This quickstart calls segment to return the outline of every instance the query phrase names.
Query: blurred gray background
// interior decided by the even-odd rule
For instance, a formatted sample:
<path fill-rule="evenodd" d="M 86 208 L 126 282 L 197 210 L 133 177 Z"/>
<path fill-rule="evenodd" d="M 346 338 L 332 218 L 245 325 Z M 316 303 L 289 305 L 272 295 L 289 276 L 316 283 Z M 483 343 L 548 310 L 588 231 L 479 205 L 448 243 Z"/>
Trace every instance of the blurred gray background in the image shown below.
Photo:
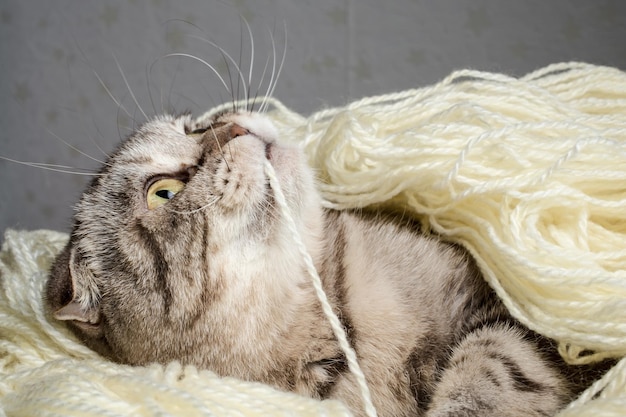
<path fill-rule="evenodd" d="M 18 160 L 91 169 L 99 165 L 85 155 L 100 159 L 144 117 L 132 99 L 130 88 L 148 116 L 169 109 L 179 112 L 190 110 L 197 115 L 231 97 L 215 75 L 197 60 L 166 55 L 173 53 L 191 54 L 209 62 L 228 79 L 222 53 L 205 40 L 209 40 L 223 48 L 247 70 L 249 66 L 250 39 L 240 17 L 249 21 L 254 35 L 256 67 L 253 85 L 259 81 L 266 58 L 272 56 L 271 36 L 275 38 L 277 54 L 282 54 L 286 27 L 286 61 L 274 95 L 291 108 L 304 114 L 373 94 L 386 93 L 435 83 L 455 69 L 470 68 L 520 75 L 550 63 L 575 60 L 626 68 L 626 0 L 514 0 L 433 1 L 405 0 L 134 0 L 112 1 L 65 0 L 0 0 L 0 156 Z M 0 160 L 0 232 L 7 228 L 69 230 L 72 207 L 88 177 L 52 172 Z M 107 89 L 123 106 L 126 112 L 110 98 Z"/>

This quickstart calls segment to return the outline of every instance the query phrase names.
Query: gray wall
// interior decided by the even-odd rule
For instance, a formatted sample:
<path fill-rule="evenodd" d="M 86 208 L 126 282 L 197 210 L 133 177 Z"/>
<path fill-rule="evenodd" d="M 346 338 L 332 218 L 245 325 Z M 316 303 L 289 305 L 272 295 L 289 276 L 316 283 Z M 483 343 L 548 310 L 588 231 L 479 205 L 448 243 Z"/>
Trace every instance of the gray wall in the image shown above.
<path fill-rule="evenodd" d="M 197 114 L 231 97 L 214 75 L 196 60 L 165 57 L 170 52 L 189 53 L 203 58 L 221 71 L 226 70 L 220 52 L 197 37 L 211 39 L 238 59 L 243 44 L 243 66 L 247 68 L 249 40 L 239 16 L 247 18 L 254 32 L 258 78 L 266 58 L 271 54 L 270 32 L 274 32 L 278 53 L 283 53 L 285 24 L 287 36 L 286 63 L 274 95 L 296 111 L 306 113 L 372 94 L 391 92 L 436 82 L 455 69 L 467 67 L 520 75 L 555 61 L 580 60 L 626 68 L 626 2 L 617 0 L 524 0 L 425 1 L 411 0 L 232 0 L 135 0 L 115 1 L 57 0 L 0 0 L 0 156 L 27 161 L 91 168 L 98 165 L 73 147 L 100 160 L 142 117 L 117 66 L 116 59 L 143 109 L 150 115 L 170 107 L 178 111 L 190 110 Z M 6 228 L 69 230 L 72 205 L 78 197 L 87 177 L 45 171 L 0 160 L 0 232 Z M 130 116 L 112 101 L 96 77 L 100 77 Z"/>

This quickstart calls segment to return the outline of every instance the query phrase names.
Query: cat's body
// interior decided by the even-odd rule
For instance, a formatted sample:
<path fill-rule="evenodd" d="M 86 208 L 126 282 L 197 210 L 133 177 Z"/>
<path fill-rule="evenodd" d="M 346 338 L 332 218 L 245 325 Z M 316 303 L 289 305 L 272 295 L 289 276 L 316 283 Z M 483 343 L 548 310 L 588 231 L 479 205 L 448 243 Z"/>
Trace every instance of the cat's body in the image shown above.
<path fill-rule="evenodd" d="M 311 171 L 299 149 L 280 144 L 281 136 L 267 119 L 257 114 L 226 114 L 213 119 L 211 126 L 199 125 L 188 116 L 162 118 L 149 122 L 120 146 L 84 194 L 78 206 L 70 242 L 57 259 L 48 284 L 46 302 L 53 316 L 66 322 L 87 345 L 115 361 L 136 365 L 176 360 L 242 379 L 259 381 L 317 398 L 339 398 L 358 414 L 363 412 L 358 388 L 314 292 L 301 255 L 294 246 L 264 169 L 266 159 L 272 164 L 288 203 L 289 211 L 321 277 L 330 302 L 357 354 L 380 416 L 550 416 L 572 398 L 573 388 L 560 371 L 550 344 L 514 321 L 482 278 L 469 256 L 461 248 L 421 234 L 415 225 L 386 215 L 323 210 Z"/>

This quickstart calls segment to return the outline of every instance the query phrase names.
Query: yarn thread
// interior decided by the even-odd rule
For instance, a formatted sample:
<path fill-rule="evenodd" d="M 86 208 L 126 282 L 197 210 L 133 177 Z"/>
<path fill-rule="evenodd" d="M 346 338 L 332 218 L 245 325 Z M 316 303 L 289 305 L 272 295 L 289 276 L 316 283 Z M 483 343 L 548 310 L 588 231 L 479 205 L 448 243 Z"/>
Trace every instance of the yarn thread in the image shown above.
<path fill-rule="evenodd" d="M 306 270 L 312 281 L 317 297 L 321 304 L 323 312 L 330 323 L 333 331 L 338 340 L 339 345 L 346 357 L 350 372 L 354 375 L 361 393 L 365 413 L 369 417 L 376 417 L 377 415 L 365 377 L 358 362 L 356 354 L 353 348 L 348 341 L 345 329 L 334 312 L 323 289 L 321 280 L 310 256 L 301 238 L 294 221 L 289 211 L 285 198 L 274 170 L 271 164 L 266 160 L 264 165 L 266 174 L 269 179 L 271 188 L 274 192 L 276 201 L 281 211 L 282 216 L 286 223 L 292 239 L 304 261 Z"/>

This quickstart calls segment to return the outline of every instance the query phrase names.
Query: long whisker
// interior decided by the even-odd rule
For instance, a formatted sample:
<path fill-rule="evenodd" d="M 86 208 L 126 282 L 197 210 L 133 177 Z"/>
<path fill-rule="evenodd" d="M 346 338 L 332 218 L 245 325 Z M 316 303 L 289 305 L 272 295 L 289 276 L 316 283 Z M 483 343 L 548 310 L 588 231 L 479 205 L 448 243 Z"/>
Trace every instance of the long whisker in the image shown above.
<path fill-rule="evenodd" d="M 284 22 L 283 27 L 283 52 L 280 65 L 278 71 L 278 73 L 276 79 L 275 87 L 284 67 L 285 62 L 286 58 L 287 48 L 288 43 L 287 34 L 287 26 L 286 22 Z M 272 89 L 272 93 L 273 95 L 273 91 Z"/>
<path fill-rule="evenodd" d="M 121 115 L 120 111 L 120 107 L 119 106 L 116 115 L 116 126 L 119 140 L 122 141 L 123 139 L 122 133 L 121 130 L 120 119 Z"/>
<path fill-rule="evenodd" d="M 96 78 L 107 94 L 111 99 L 118 107 L 118 113 L 120 107 L 127 114 L 130 119 L 132 116 L 122 104 L 119 100 L 117 100 L 93 66 L 89 61 L 83 49 L 81 48 L 79 43 L 72 32 L 72 36 L 75 46 L 80 53 L 84 61 Z"/>
<path fill-rule="evenodd" d="M 255 105 L 264 80 L 269 63 L 269 61 L 270 57 L 268 56 L 265 63 L 263 71 L 261 75 L 259 83 L 257 87 L 256 92 L 251 105 L 250 110 L 253 110 Z"/>
<path fill-rule="evenodd" d="M 236 102 L 239 103 L 240 99 L 239 91 L 239 87 L 240 83 L 243 84 L 244 94 L 244 101 L 246 101 L 248 96 L 245 78 L 244 80 L 243 75 L 238 79 L 237 86 Z M 240 69 L 242 65 L 243 47 L 243 29 L 240 21 L 240 34 L 239 38 L 240 40 L 239 55 L 238 66 Z M 239 111 L 239 107 L 235 110 Z"/>
<path fill-rule="evenodd" d="M 286 21 L 284 24 L 284 43 L 283 52 L 280 64 L 277 73 L 270 91 L 268 93 L 268 97 L 272 97 L 275 89 L 278 83 L 278 78 L 279 78 L 283 68 L 286 56 L 287 46 L 287 36 Z M 272 42 L 274 45 L 274 40 L 272 35 Z M 267 101 L 265 103 L 267 106 Z M 265 108 L 264 111 L 266 110 Z"/>
<path fill-rule="evenodd" d="M 231 90 L 230 90 L 222 77 L 219 73 L 214 67 L 204 60 L 193 55 L 184 53 L 172 53 L 164 56 L 164 57 L 168 57 L 179 56 L 189 58 L 196 60 L 200 62 L 206 66 L 214 72 L 222 83 L 223 85 L 230 94 L 232 94 Z"/>
<path fill-rule="evenodd" d="M 97 173 L 93 172 L 73 171 L 79 169 L 83 169 L 84 171 L 88 171 L 87 169 L 70 167 L 60 165 L 31 162 L 17 160 L 1 156 L 0 157 L 1 160 L 5 160 L 10 162 L 27 166 L 61 173 L 66 173 L 75 175 L 94 176 L 99 176 L 104 175 Z"/>
<path fill-rule="evenodd" d="M 92 142 L 101 153 L 107 158 L 111 157 L 110 156 L 98 143 L 96 139 L 89 135 L 90 138 Z M 100 137 L 104 139 L 104 135 L 103 135 L 95 121 L 94 117 L 91 118 L 95 130 L 100 136 Z"/>
<path fill-rule="evenodd" d="M 135 95 L 128 82 L 123 70 L 122 69 L 115 55 L 113 53 L 113 58 L 125 84 L 131 96 L 137 107 L 140 111 L 146 120 L 148 120 L 149 119 L 147 115 L 143 110 L 138 101 Z"/>
<path fill-rule="evenodd" d="M 229 63 L 227 58 L 223 51 L 221 51 L 222 56 L 226 65 L 226 70 L 228 74 L 230 88 L 227 87 L 224 80 L 216 70 L 215 68 L 209 65 L 213 72 L 219 77 L 223 84 L 226 88 L 227 92 L 231 95 L 231 100 L 233 104 L 233 112 L 236 110 L 234 106 L 236 100 L 232 93 L 235 89 Z M 167 24 L 173 22 L 181 22 L 196 29 L 200 33 L 204 36 L 208 36 L 204 30 L 199 26 L 187 20 L 183 19 L 175 19 L 168 19 L 165 23 Z M 201 40 L 206 42 L 206 38 L 200 38 L 196 36 L 189 35 L 190 38 L 202 39 Z M 220 93 L 220 98 L 222 103 L 224 102 L 223 98 Z M 196 57 L 193 58 L 202 61 L 206 65 L 207 63 Z"/>
<path fill-rule="evenodd" d="M 221 155 L 223 159 L 226 164 L 228 170 L 230 171 L 230 168 L 228 164 L 227 160 L 225 156 L 221 145 L 218 138 L 212 125 L 208 126 L 210 127 L 212 133 Z"/>
<path fill-rule="evenodd" d="M 198 208 L 186 211 L 179 211 L 171 209 L 170 208 L 165 206 L 166 210 L 172 213 L 184 215 L 194 214 L 194 213 L 208 209 L 219 201 L 219 197 L 216 196 L 206 204 Z"/>
<path fill-rule="evenodd" d="M 176 68 L 169 87 L 167 95 L 167 107 L 168 105 L 167 112 L 172 111 L 175 107 L 173 103 L 172 102 L 172 94 L 176 79 L 180 69 L 181 64 L 181 60 L 178 60 Z M 161 104 L 163 111 L 164 113 L 165 111 L 163 101 L 163 97 L 161 97 Z"/>
<path fill-rule="evenodd" d="M 53 132 L 47 129 L 46 130 L 47 132 L 58 140 L 60 141 L 71 149 L 92 160 L 101 164 L 106 164 L 105 162 L 96 158 L 95 158 L 76 147 L 59 136 Z"/>
<path fill-rule="evenodd" d="M 151 88 L 151 73 L 152 67 L 156 60 L 149 65 L 146 65 L 145 71 L 147 88 L 149 97 L 154 114 L 158 113 L 157 109 L 155 105 L 154 99 Z"/>
<path fill-rule="evenodd" d="M 161 58 L 156 58 L 158 59 L 153 60 L 147 68 L 147 75 L 148 91 L 151 103 L 156 114 L 158 112 L 157 111 L 153 96 L 151 86 L 150 88 L 151 82 L 152 72 L 155 65 Z M 165 112 L 163 105 L 163 97 L 162 90 L 163 89 L 159 88 L 161 108 L 161 113 Z"/>
<path fill-rule="evenodd" d="M 215 43 L 205 38 L 197 36 L 191 36 L 191 37 L 211 45 L 220 51 L 232 62 L 236 69 L 240 80 L 244 83 L 243 88 L 244 86 L 244 97 L 248 97 L 247 90 L 245 87 L 245 79 L 241 70 L 239 66 L 235 60 L 222 48 Z"/>
<path fill-rule="evenodd" d="M 263 112 L 267 101 L 269 92 L 270 92 L 271 88 L 273 82 L 276 69 L 276 52 L 275 43 L 273 35 L 271 31 L 269 31 L 271 41 L 272 45 L 272 70 L 268 84 L 267 90 L 258 111 L 261 113 Z"/>
<path fill-rule="evenodd" d="M 252 80 L 252 76 L 254 64 L 254 54 L 255 50 L 254 41 L 251 28 L 246 18 L 242 16 L 240 17 L 244 22 L 246 26 L 249 35 L 251 52 L 249 69 L 248 80 L 248 90 L 250 90 Z M 250 102 L 249 97 L 246 97 L 247 102 L 247 106 L 250 106 Z M 247 108 L 248 112 L 253 110 L 253 103 L 252 106 Z"/>
<path fill-rule="evenodd" d="M 254 56 L 255 52 L 254 39 L 251 28 L 247 20 L 242 16 L 244 22 L 246 26 L 249 36 L 251 48 L 250 66 L 249 70 L 248 83 L 251 84 L 253 71 L 254 62 L 255 62 Z"/>
<path fill-rule="evenodd" d="M 159 90 L 160 95 L 161 113 L 164 113 L 173 111 L 174 107 L 171 101 L 172 93 L 176 80 L 179 70 L 181 64 L 179 60 L 171 80 L 167 95 L 167 109 L 166 109 L 163 91 L 162 87 Z M 151 77 L 150 73 L 151 74 L 156 63 L 165 57 L 161 57 L 154 60 L 150 65 L 147 71 L 148 77 Z M 156 107 L 154 103 L 154 100 L 150 86 L 151 81 L 148 81 L 148 90 L 151 102 L 153 103 L 152 105 L 156 113 Z"/>
<path fill-rule="evenodd" d="M 100 84 L 104 89 L 107 94 L 114 102 L 118 107 L 118 109 L 122 109 L 128 116 L 131 120 L 133 116 L 129 113 L 129 111 L 125 108 L 121 102 L 117 100 L 106 85 L 102 79 L 96 71 L 92 69 L 92 71 L 98 80 Z"/>
<path fill-rule="evenodd" d="M 156 63 L 162 59 L 158 58 L 153 60 L 151 64 L 146 68 L 146 82 L 148 85 L 148 95 L 150 98 L 150 103 L 152 103 L 152 108 L 156 114 L 158 112 L 152 91 L 151 84 L 152 86 L 152 72 Z M 163 104 L 163 89 L 158 87 L 159 95 L 159 101 L 161 104 L 161 113 L 165 113 L 165 107 Z M 174 74 L 174 79 L 176 78 L 177 70 Z M 161 85 L 162 78 L 157 85 Z M 174 82 L 172 79 L 172 86 Z"/>
<path fill-rule="evenodd" d="M 233 79 L 230 67 L 228 60 L 223 52 L 220 52 L 226 66 L 226 70 L 228 75 L 230 87 L 231 89 L 229 92 L 230 96 L 231 94 L 232 110 L 234 112 L 236 112 L 235 103 L 236 103 L 236 99 L 231 91 L 234 91 L 234 88 Z M 222 100 L 223 102 L 223 99 L 220 94 L 221 101 Z"/>
<path fill-rule="evenodd" d="M 81 127 L 85 131 L 84 135 L 87 136 L 97 149 L 107 158 L 109 157 L 109 154 L 103 150 L 103 148 L 99 145 L 97 140 L 91 134 L 91 130 L 87 129 L 85 125 Z M 74 108 L 59 106 L 57 107 L 68 113 L 73 113 L 79 116 L 84 116 Z M 103 140 L 104 136 L 102 133 L 95 120 L 95 117 L 92 116 L 90 119 L 92 123 L 94 129 Z M 60 140 L 69 147 L 74 148 L 63 140 L 58 137 L 56 138 Z M 55 136 L 50 130 L 46 129 L 47 132 L 52 135 Z M 102 161 L 90 157 L 90 159 L 94 159 L 97 163 Z M 73 149 L 79 152 L 81 152 L 77 149 Z"/>

